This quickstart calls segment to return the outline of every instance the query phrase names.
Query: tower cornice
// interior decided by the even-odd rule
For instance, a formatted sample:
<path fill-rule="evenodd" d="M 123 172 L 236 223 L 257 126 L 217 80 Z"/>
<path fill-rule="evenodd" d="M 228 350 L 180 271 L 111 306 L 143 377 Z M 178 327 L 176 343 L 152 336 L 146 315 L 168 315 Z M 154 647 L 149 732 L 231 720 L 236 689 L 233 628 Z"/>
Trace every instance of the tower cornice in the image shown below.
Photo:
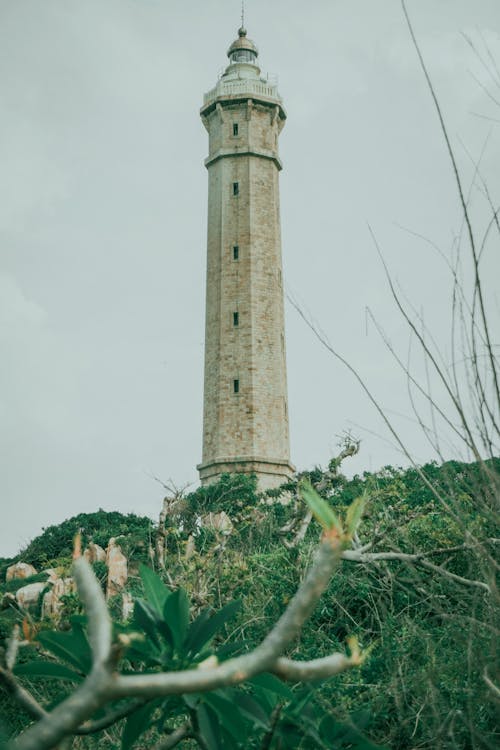
<path fill-rule="evenodd" d="M 212 164 L 219 160 L 224 158 L 235 157 L 253 156 L 268 159 L 274 162 L 280 172 L 283 168 L 281 160 L 273 151 L 248 148 L 242 150 L 226 149 L 221 148 L 215 153 L 204 160 L 204 163 L 207 168 Z"/>
<path fill-rule="evenodd" d="M 216 108 L 219 102 L 223 107 L 226 104 L 237 104 L 246 102 L 250 99 L 262 105 L 274 108 L 278 107 L 279 115 L 280 119 L 284 121 L 287 116 L 282 100 L 277 91 L 277 87 L 273 84 L 259 80 L 246 79 L 226 81 L 220 79 L 216 86 L 204 95 L 204 103 L 200 110 L 200 114 L 202 118 L 208 115 Z"/>

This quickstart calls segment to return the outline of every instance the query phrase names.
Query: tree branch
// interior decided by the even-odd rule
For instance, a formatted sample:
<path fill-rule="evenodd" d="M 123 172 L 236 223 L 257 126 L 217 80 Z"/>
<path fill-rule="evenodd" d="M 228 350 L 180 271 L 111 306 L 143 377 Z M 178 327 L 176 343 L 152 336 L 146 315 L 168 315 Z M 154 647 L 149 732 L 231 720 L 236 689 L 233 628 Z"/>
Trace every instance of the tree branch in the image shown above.
<path fill-rule="evenodd" d="M 290 603 L 276 624 L 259 646 L 249 653 L 210 668 L 204 667 L 176 672 L 133 675 L 119 675 L 115 673 L 111 636 L 111 623 L 102 591 L 88 563 L 81 557 L 74 561 L 74 573 L 79 593 L 88 615 L 89 639 L 94 659 L 92 670 L 84 682 L 49 714 L 45 713 L 37 724 L 28 729 L 7 746 L 12 750 L 50 750 L 65 737 L 73 733 L 100 708 L 114 700 L 135 696 L 143 698 L 211 690 L 222 686 L 238 684 L 263 671 L 272 671 L 274 667 L 287 671 L 291 674 L 294 668 L 293 663 L 281 662 L 278 658 L 288 644 L 296 638 L 305 622 L 310 616 L 341 559 L 342 541 L 334 537 L 324 538 L 318 549 L 314 562 Z M 339 670 L 339 655 L 333 655 L 332 659 L 323 661 L 321 674 L 329 667 L 334 675 Z"/>
<path fill-rule="evenodd" d="M 31 718 L 38 720 L 46 716 L 47 713 L 31 694 L 18 683 L 14 675 L 8 670 L 0 666 L 0 681 L 17 704 L 25 710 Z"/>
<path fill-rule="evenodd" d="M 78 557 L 73 564 L 73 572 L 80 597 L 85 607 L 88 618 L 88 637 L 93 656 L 93 670 L 108 664 L 111 657 L 112 631 L 112 625 L 103 591 L 91 568 L 83 557 Z"/>
<path fill-rule="evenodd" d="M 145 704 L 146 701 L 142 700 L 135 700 L 105 715 L 105 716 L 98 720 L 81 725 L 74 733 L 76 735 L 88 735 L 96 733 L 105 729 L 111 726 L 118 721 L 126 717 Z"/>
<path fill-rule="evenodd" d="M 328 678 L 345 671 L 355 666 L 359 666 L 362 661 L 362 657 L 358 654 L 354 654 L 350 657 L 340 653 L 336 653 L 325 657 L 308 661 L 297 661 L 288 659 L 283 657 L 278 659 L 271 671 L 280 678 L 288 681 L 297 682 L 305 682 Z"/>
<path fill-rule="evenodd" d="M 187 723 L 169 733 L 168 737 L 156 744 L 151 750 L 170 750 L 173 748 L 183 740 L 193 736 L 191 724 Z"/>
<path fill-rule="evenodd" d="M 342 559 L 352 562 L 367 563 L 386 561 L 398 561 L 415 564 L 427 569 L 462 585 L 481 589 L 491 594 L 491 588 L 486 582 L 465 578 L 453 573 L 440 566 L 435 565 L 426 560 L 424 553 L 414 553 L 416 554 L 389 551 L 385 552 L 361 552 L 358 550 L 344 550 L 342 553 Z"/>
<path fill-rule="evenodd" d="M 114 680 L 112 688 L 113 698 L 128 696 L 154 697 L 164 695 L 212 690 L 224 686 L 238 684 L 261 672 L 272 670 L 277 659 L 286 647 L 299 633 L 304 623 L 308 619 L 329 582 L 331 576 L 341 557 L 340 541 L 322 541 L 313 564 L 287 608 L 274 627 L 258 647 L 248 654 L 228 660 L 217 666 L 205 669 L 201 668 L 175 672 L 117 676 Z"/>

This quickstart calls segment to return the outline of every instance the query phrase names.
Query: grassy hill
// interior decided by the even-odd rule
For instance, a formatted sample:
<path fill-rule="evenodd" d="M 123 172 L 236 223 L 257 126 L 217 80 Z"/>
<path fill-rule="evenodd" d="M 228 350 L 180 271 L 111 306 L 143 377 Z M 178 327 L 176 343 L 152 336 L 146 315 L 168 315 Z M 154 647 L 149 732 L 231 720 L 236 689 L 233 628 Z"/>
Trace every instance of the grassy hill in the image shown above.
<path fill-rule="evenodd" d="M 495 493 L 500 463 L 499 459 L 483 465 L 454 462 L 403 470 L 390 467 L 349 480 L 334 471 L 320 490 L 340 516 L 355 498 L 364 493 L 369 501 L 359 532 L 361 546 L 371 542 L 370 553 L 384 553 L 387 557 L 344 562 L 289 655 L 296 659 L 310 659 L 346 648 L 346 638 L 355 635 L 362 647 L 373 649 L 363 666 L 314 687 L 316 702 L 343 722 L 350 717 L 364 725 L 373 740 L 395 750 L 414 748 L 492 748 L 496 746 L 495 699 L 484 678 L 485 669 L 494 682 L 498 661 L 498 594 L 494 586 L 495 550 L 499 535 Z M 138 566 L 147 562 L 172 587 L 184 586 L 190 600 L 192 619 L 207 605 L 217 610 L 235 599 L 241 599 L 241 610 L 220 634 L 218 643 L 248 648 L 260 641 L 293 595 L 310 561 L 321 530 L 313 519 L 299 544 L 293 543 L 306 509 L 295 495 L 295 484 L 283 488 L 283 497 L 257 494 L 253 477 L 225 477 L 216 485 L 168 499 L 161 527 L 144 517 L 111 513 L 82 514 L 47 529 L 12 560 L 0 561 L 0 593 L 10 588 L 3 583 L 6 566 L 19 559 L 40 568 L 60 566 L 69 572 L 74 534 L 80 530 L 84 539 L 104 546 L 115 536 L 129 560 L 130 577 L 127 586 L 135 597 L 144 594 Z M 9 731 L 17 731 L 27 720 L 3 692 L 0 697 L 0 710 Z M 15 621 L 22 622 L 23 614 L 12 608 L 0 612 L 0 637 L 6 639 Z M 78 739 L 75 747 L 119 747 L 118 728 L 97 741 Z M 233 527 L 220 531 L 211 524 L 212 515 L 225 511 Z M 59 627 L 68 629 L 70 616 L 81 612 L 77 596 L 69 604 Z M 56 693 L 61 687 L 29 682 L 39 696 Z M 22 651 L 22 660 L 37 658 L 36 636 L 33 645 Z M 309 474 L 318 487 L 325 473 L 318 470 Z M 116 618 L 120 618 L 117 602 L 110 602 Z M 52 627 L 45 622 L 34 624 L 35 629 Z M 105 572 L 96 567 L 103 581 Z"/>

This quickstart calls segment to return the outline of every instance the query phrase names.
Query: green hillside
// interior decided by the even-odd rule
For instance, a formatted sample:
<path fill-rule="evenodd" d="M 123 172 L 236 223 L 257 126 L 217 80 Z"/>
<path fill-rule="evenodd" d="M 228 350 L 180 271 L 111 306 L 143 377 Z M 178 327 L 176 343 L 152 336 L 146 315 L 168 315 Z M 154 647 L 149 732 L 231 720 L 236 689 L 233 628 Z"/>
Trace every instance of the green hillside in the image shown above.
<path fill-rule="evenodd" d="M 366 509 L 352 548 L 365 556 L 361 561 L 345 559 L 288 655 L 304 661 L 354 647 L 346 645 L 353 636 L 367 654 L 363 665 L 308 687 L 291 684 L 279 698 L 280 717 L 268 747 L 374 747 L 372 743 L 397 750 L 413 748 L 494 748 L 499 741 L 495 720 L 495 698 L 484 676 L 498 685 L 498 593 L 493 579 L 499 531 L 495 507 L 500 459 L 481 464 L 452 462 L 403 470 L 390 467 L 348 480 L 336 471 L 312 471 L 308 475 L 340 519 L 355 498 L 366 496 Z M 225 477 L 216 485 L 167 499 L 162 526 L 144 517 L 111 513 L 82 514 L 47 529 L 13 560 L 1 560 L 2 594 L 27 581 L 4 583 L 6 568 L 17 559 L 33 565 L 37 569 L 57 567 L 69 573 L 75 533 L 81 532 L 84 546 L 91 541 L 105 547 L 110 537 L 116 537 L 129 562 L 128 590 L 136 597 L 148 595 L 143 563 L 154 569 L 170 590 L 185 589 L 192 621 L 206 608 L 217 611 L 238 599 L 215 636 L 214 647 L 244 652 L 262 640 L 293 596 L 308 567 L 322 530 L 314 518 L 300 540 L 296 538 L 307 511 L 294 483 L 265 496 L 257 494 L 253 477 Z M 150 748 L 157 733 L 171 718 L 173 730 L 190 711 L 172 700 L 154 704 L 143 723 L 148 732 L 128 747 Z M 241 745 L 231 733 L 229 713 L 212 709 L 221 738 L 206 747 L 261 748 L 268 733 L 257 723 Z M 48 658 L 40 653 L 49 650 L 43 634 L 54 627 L 35 610 L 24 627 L 32 643 L 20 650 L 19 664 Z M 66 681 L 19 677 L 41 701 L 58 700 L 71 686 Z M 0 711 L 6 733 L 17 733 L 29 720 L 4 690 L 0 695 Z M 120 748 L 123 721 L 92 738 L 75 738 L 74 748 Z M 76 595 L 67 600 L 58 632 L 85 630 L 80 601 Z M 0 632 L 4 647 L 14 624 L 23 622 L 24 614 L 11 604 L 1 611 Z M 157 638 L 137 607 L 131 630 L 145 629 L 149 640 Z M 216 528 L 213 515 L 225 511 L 232 527 Z M 108 602 L 117 624 L 121 617 L 119 596 Z M 106 573 L 104 563 L 93 564 L 103 586 Z M 297 728 L 306 721 L 317 728 L 306 736 Z M 125 666 L 143 663 L 124 654 Z M 185 738 L 180 747 L 197 747 L 193 739 Z M 325 742 L 327 729 L 335 742 Z"/>

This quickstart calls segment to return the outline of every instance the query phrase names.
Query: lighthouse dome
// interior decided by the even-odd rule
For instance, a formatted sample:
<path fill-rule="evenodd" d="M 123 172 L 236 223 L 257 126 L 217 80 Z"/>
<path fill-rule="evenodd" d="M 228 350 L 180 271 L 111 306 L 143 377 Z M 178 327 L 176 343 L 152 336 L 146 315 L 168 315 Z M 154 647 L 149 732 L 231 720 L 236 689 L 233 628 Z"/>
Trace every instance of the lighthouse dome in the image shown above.
<path fill-rule="evenodd" d="M 247 38 L 247 32 L 245 28 L 241 27 L 238 31 L 238 37 L 231 45 L 227 53 L 230 60 L 231 64 L 238 63 L 244 63 L 257 65 L 256 61 L 258 54 L 258 50 L 253 41 Z"/>

